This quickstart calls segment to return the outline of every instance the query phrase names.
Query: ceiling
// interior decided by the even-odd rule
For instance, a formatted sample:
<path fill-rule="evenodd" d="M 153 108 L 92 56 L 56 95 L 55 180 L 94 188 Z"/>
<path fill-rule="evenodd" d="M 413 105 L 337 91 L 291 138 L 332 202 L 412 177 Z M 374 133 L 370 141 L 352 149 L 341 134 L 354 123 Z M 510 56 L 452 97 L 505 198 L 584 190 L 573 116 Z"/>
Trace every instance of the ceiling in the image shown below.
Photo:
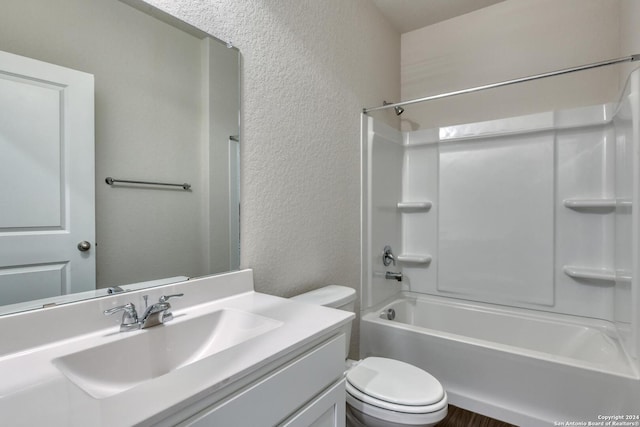
<path fill-rule="evenodd" d="M 402 34 L 417 29 L 464 14 L 498 3 L 505 0 L 372 0 L 386 17 L 396 30 Z"/>

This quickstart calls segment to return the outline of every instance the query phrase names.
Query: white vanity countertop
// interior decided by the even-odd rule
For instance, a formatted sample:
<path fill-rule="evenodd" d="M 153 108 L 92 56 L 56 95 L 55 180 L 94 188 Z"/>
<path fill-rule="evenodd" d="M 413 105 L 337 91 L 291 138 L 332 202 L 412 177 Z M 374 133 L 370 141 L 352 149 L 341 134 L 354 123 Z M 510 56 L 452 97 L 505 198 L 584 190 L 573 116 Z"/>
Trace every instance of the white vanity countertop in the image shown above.
<path fill-rule="evenodd" d="M 269 318 L 282 324 L 268 332 L 114 395 L 100 399 L 94 398 L 67 379 L 52 362 L 56 358 L 99 344 L 126 338 L 128 334 L 145 334 L 146 330 L 120 333 L 112 318 L 108 326 L 83 334 L 26 348 L 12 348 L 10 353 L 0 344 L 0 412 L 3 425 L 20 426 L 46 425 L 51 426 L 130 426 L 144 421 L 173 407 L 184 407 L 237 381 L 275 361 L 335 332 L 354 318 L 353 313 L 300 303 L 247 290 L 246 279 L 253 283 L 251 270 L 199 279 L 199 283 L 176 284 L 155 293 L 183 292 L 198 295 L 205 293 L 209 303 L 198 303 L 191 298 L 189 306 L 174 305 L 174 322 L 181 322 L 203 313 L 225 309 L 238 310 Z M 241 275 L 231 277 L 232 282 L 239 280 L 243 282 L 235 295 L 226 284 L 216 288 L 216 283 L 222 283 L 230 275 Z M 101 310 L 106 307 L 105 299 L 99 303 L 92 301 L 86 302 L 102 316 Z M 0 333 L 15 325 L 15 319 L 7 319 L 8 325 L 3 325 L 4 318 L 0 318 Z M 124 355 L 112 363 L 127 363 L 128 359 L 136 355 Z M 126 298 L 134 298 L 137 293 L 127 293 L 117 300 L 119 305 Z M 57 317 L 64 317 L 64 307 L 58 307 Z M 24 322 L 27 327 L 34 328 L 34 322 L 29 319 Z M 221 298 L 211 298 L 212 289 Z M 56 325 L 41 326 L 46 330 Z M 57 325 L 63 328 L 67 320 Z"/>

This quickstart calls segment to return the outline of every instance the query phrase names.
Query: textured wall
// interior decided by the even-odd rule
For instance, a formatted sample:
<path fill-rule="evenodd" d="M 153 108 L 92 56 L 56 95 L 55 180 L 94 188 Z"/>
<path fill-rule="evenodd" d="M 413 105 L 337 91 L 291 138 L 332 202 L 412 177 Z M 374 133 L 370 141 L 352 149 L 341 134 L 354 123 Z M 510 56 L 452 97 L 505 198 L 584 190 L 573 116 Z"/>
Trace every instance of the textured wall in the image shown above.
<path fill-rule="evenodd" d="M 401 61 L 402 99 L 410 99 L 492 83 L 613 58 L 620 54 L 619 2 L 615 0 L 509 0 L 480 10 L 402 35 L 402 57 Z M 617 100 L 619 67 L 607 67 L 599 69 L 517 85 L 410 106 L 403 115 L 403 130 L 415 130 L 444 125 L 464 123 L 528 114 L 543 111 L 609 102 Z M 632 17 L 628 18 L 631 29 Z"/>
<path fill-rule="evenodd" d="M 288 296 L 328 283 L 343 284 L 358 289 L 360 277 L 360 178 L 360 112 L 362 107 L 381 104 L 382 99 L 398 99 L 400 38 L 369 0 L 296 0 L 239 2 L 231 0 L 146 0 L 152 4 L 195 25 L 217 37 L 234 43 L 242 52 L 242 113 L 243 117 L 241 151 L 242 173 L 241 265 L 254 269 L 257 290 L 277 295 Z"/>

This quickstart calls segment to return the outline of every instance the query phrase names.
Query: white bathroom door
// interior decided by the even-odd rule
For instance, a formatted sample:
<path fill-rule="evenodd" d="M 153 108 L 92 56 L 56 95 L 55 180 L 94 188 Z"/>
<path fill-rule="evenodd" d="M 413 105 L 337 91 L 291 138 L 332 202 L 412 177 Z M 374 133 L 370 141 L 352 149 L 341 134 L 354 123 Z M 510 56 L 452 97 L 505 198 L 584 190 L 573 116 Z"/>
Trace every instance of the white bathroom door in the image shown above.
<path fill-rule="evenodd" d="M 95 289 L 94 136 L 94 80 L 93 75 L 0 51 L 0 305 L 4 305 L 76 292 Z"/>

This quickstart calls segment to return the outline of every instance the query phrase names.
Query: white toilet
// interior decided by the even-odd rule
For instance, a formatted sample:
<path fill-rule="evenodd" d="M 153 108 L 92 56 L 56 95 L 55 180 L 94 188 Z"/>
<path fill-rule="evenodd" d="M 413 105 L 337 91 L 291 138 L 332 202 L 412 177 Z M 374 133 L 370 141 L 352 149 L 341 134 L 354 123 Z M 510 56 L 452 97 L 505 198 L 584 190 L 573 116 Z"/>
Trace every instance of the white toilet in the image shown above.
<path fill-rule="evenodd" d="M 444 419 L 447 414 L 447 394 L 438 380 L 428 373 L 412 365 L 392 359 L 376 357 L 368 357 L 358 362 L 348 361 L 349 368 L 346 375 L 347 426 L 384 427 L 399 427 L 408 426 L 421 427 L 432 426 Z M 325 306 L 354 312 L 355 290 L 344 286 L 329 285 L 325 287 L 293 297 L 292 299 L 301 302 Z M 345 357 L 348 353 L 349 343 L 347 342 Z M 350 327 L 346 336 L 350 338 Z"/>

